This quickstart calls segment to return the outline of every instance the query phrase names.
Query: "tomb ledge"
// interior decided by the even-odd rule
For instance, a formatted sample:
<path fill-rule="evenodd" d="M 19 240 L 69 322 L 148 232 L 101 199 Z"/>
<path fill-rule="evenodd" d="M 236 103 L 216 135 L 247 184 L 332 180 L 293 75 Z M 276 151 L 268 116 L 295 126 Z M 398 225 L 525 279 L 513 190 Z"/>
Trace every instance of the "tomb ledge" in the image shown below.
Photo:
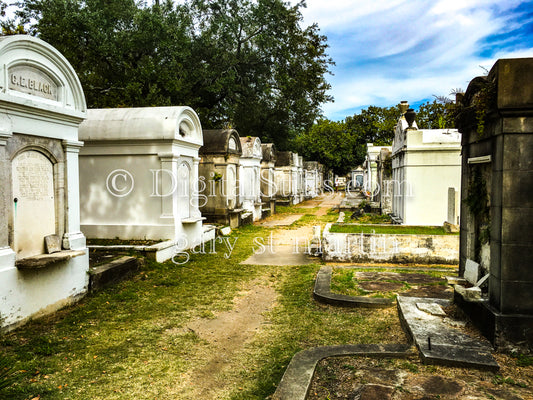
<path fill-rule="evenodd" d="M 17 268 L 22 269 L 37 269 L 42 268 L 55 263 L 68 260 L 75 257 L 81 256 L 85 254 L 85 250 L 66 250 L 50 254 L 43 254 L 35 256 L 25 258 L 17 260 L 15 264 Z"/>

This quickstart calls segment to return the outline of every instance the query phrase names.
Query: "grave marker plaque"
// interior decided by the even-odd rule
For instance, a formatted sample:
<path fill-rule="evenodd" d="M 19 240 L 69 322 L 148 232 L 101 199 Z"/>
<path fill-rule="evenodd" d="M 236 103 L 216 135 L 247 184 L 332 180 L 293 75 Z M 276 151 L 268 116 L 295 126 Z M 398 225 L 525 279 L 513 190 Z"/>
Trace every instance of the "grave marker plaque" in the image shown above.
<path fill-rule="evenodd" d="M 31 95 L 40 97 L 51 100 L 58 101 L 58 87 L 51 77 L 50 77 L 40 70 L 30 66 L 24 65 L 10 68 L 8 72 L 9 78 L 9 89 Z"/>

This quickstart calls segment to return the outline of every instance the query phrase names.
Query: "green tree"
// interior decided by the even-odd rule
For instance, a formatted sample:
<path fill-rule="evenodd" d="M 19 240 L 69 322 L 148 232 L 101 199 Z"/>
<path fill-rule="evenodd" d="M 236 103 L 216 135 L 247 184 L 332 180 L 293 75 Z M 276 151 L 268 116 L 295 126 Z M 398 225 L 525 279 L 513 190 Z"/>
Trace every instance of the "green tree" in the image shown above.
<path fill-rule="evenodd" d="M 351 166 L 357 162 L 357 154 L 353 151 L 356 147 L 356 137 L 351 134 L 346 128 L 344 121 L 339 122 L 335 122 L 325 119 L 321 119 L 314 124 L 308 131 L 298 136 L 294 143 L 297 152 L 305 158 L 311 160 L 315 160 L 321 163 L 338 174 L 344 174 L 348 172 Z"/>
<path fill-rule="evenodd" d="M 442 102 L 435 100 L 432 102 L 427 102 L 419 106 L 417 111 L 416 122 L 419 129 L 434 129 L 455 128 L 455 113 L 454 115 L 455 105 L 453 102 Z"/>
<path fill-rule="evenodd" d="M 326 38 L 320 34 L 316 24 L 302 29 L 301 2 L 294 7 L 284 0 L 190 0 L 176 4 L 171 0 L 162 0 L 150 6 L 133 0 L 21 0 L 21 14 L 31 33 L 52 44 L 69 60 L 77 72 L 85 91 L 89 107 L 188 105 L 198 111 L 204 128 L 219 128 L 230 124 L 242 134 L 259 136 L 266 141 L 272 141 L 281 149 L 287 148 L 290 139 L 300 131 L 309 128 L 321 113 L 320 105 L 332 99 L 326 92 L 330 88 L 325 78 L 333 61 L 326 54 Z"/>
<path fill-rule="evenodd" d="M 332 62 L 326 55 L 326 38 L 320 35 L 316 24 L 304 29 L 300 25 L 302 19 L 300 8 L 303 4 L 289 6 L 287 2 L 279 0 L 259 0 L 255 2 L 240 0 L 196 0 L 190 4 L 197 34 L 194 39 L 194 64 L 203 66 L 198 72 L 203 79 L 195 79 L 200 85 L 196 88 L 199 94 L 199 109 L 209 127 L 219 127 L 228 121 L 244 135 L 260 136 L 263 141 L 273 141 L 279 149 L 286 149 L 290 138 L 295 136 L 296 132 L 309 128 L 320 114 L 320 105 L 332 98 L 325 93 L 329 88 L 325 77 Z"/>
<path fill-rule="evenodd" d="M 24 14 L 27 20 L 35 20 L 29 31 L 56 47 L 70 62 L 77 72 L 85 92 L 88 107 L 150 106 L 171 104 L 176 90 L 180 84 L 179 75 L 183 68 L 188 47 L 187 24 L 186 14 L 181 6 L 174 6 L 172 1 L 167 0 L 161 6 L 141 7 L 133 0 L 24 0 Z"/>
<path fill-rule="evenodd" d="M 353 167 L 362 164 L 365 159 L 368 142 L 377 145 L 391 145 L 394 137 L 395 126 L 400 115 L 398 107 L 382 107 L 370 106 L 366 109 L 362 109 L 360 113 L 351 116 L 340 122 L 334 122 L 324 119 L 318 121 L 304 133 L 300 134 L 294 142 L 294 148 L 307 159 L 317 160 L 338 174 L 343 174 L 347 172 Z"/>

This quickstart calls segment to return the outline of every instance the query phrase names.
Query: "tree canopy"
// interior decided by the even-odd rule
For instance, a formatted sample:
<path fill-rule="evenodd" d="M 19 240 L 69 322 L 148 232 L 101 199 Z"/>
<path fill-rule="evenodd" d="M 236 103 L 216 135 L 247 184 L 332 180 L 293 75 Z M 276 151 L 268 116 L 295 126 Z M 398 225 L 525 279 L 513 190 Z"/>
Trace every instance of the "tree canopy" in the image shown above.
<path fill-rule="evenodd" d="M 320 105 L 333 99 L 326 93 L 330 87 L 326 80 L 332 61 L 327 54 L 327 41 L 316 25 L 302 27 L 301 8 L 306 5 L 303 1 L 294 6 L 284 0 L 188 0 L 178 4 L 170 0 L 161 0 L 151 5 L 133 0 L 19 0 L 18 16 L 30 34 L 38 36 L 58 49 L 74 67 L 84 88 L 89 107 L 130 107 L 176 105 L 189 105 L 197 111 L 205 128 L 235 127 L 242 135 L 258 136 L 265 141 L 272 141 L 282 150 L 297 133 L 310 128 L 321 113 Z M 3 21 L 4 33 L 14 33 L 17 22 Z"/>
<path fill-rule="evenodd" d="M 345 174 L 352 168 L 363 163 L 366 155 L 367 143 L 372 143 L 376 145 L 391 145 L 394 137 L 395 127 L 400 116 L 399 106 L 387 107 L 370 106 L 357 114 L 347 117 L 344 121 L 334 122 L 324 119 L 317 121 L 312 128 L 298 135 L 293 143 L 298 152 L 306 158 L 319 161 L 337 174 Z M 442 102 L 438 100 L 422 104 L 418 109 L 416 120 L 419 129 L 454 128 L 454 102 Z"/>

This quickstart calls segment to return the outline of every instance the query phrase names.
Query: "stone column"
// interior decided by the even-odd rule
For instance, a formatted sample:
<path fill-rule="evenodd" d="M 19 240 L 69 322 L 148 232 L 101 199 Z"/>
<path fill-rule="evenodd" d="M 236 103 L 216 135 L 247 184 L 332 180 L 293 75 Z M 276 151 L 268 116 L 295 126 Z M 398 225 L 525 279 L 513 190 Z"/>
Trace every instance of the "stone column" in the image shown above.
<path fill-rule="evenodd" d="M 191 217 L 199 218 L 201 217 L 201 213 L 199 209 L 198 201 L 199 191 L 198 193 L 199 173 L 199 163 L 201 158 L 197 157 L 193 157 L 193 168 L 191 174 L 191 194 L 192 192 L 191 200 L 191 204 L 192 208 Z"/>
<path fill-rule="evenodd" d="M 13 203 L 11 196 L 12 191 L 9 172 L 11 168 L 11 163 L 6 154 L 6 146 L 8 141 L 12 136 L 12 124 L 8 116 L 0 115 L 0 185 L 6 189 L 0 191 L 0 270 L 6 267 L 13 267 L 15 262 L 15 254 L 9 245 L 9 207 L 12 207 Z"/>
<path fill-rule="evenodd" d="M 161 170 L 155 172 L 154 180 L 153 184 L 154 184 L 155 195 L 160 197 L 161 201 L 161 218 L 170 219 L 175 218 L 176 214 L 174 207 L 176 203 L 178 179 L 177 172 L 177 156 L 172 153 L 160 153 L 158 155 L 161 165 Z"/>
<path fill-rule="evenodd" d="M 65 190 L 65 205 L 64 210 L 65 232 L 63 238 L 63 249 L 80 250 L 86 248 L 86 239 L 80 229 L 80 213 L 79 180 L 79 170 L 78 157 L 80 148 L 84 145 L 82 141 L 63 140 L 63 146 L 65 153 Z"/>

